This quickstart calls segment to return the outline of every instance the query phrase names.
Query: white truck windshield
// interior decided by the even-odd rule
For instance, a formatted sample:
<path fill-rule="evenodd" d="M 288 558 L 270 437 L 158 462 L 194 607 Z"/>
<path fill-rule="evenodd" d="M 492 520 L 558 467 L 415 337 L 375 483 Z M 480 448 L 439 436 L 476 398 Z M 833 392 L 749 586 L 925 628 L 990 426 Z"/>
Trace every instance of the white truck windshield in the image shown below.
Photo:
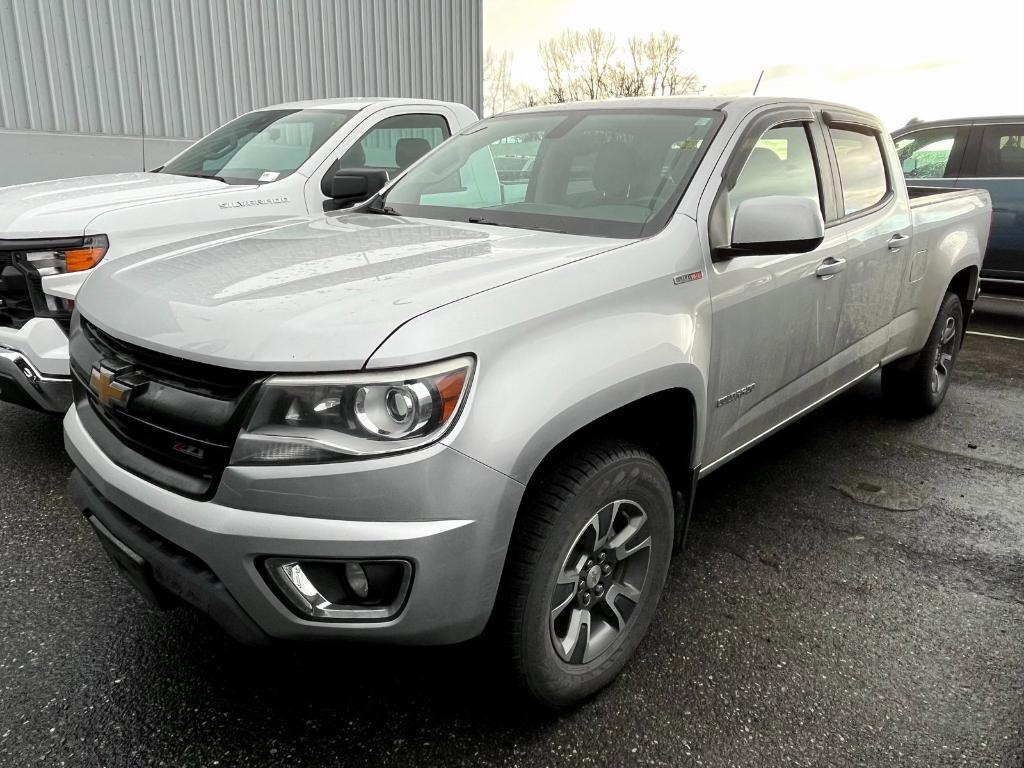
<path fill-rule="evenodd" d="M 252 112 L 227 123 L 190 147 L 163 167 L 159 172 L 179 175 L 216 178 L 227 183 L 240 184 L 269 183 L 286 177 L 294 172 L 356 113 L 352 111 L 309 109 L 275 109 Z"/>
<path fill-rule="evenodd" d="M 449 140 L 404 176 L 386 194 L 385 205 L 405 215 L 615 237 L 637 237 L 655 232 L 666 224 L 722 117 L 720 112 L 662 109 L 613 108 L 586 110 L 556 109 L 494 117 Z"/>

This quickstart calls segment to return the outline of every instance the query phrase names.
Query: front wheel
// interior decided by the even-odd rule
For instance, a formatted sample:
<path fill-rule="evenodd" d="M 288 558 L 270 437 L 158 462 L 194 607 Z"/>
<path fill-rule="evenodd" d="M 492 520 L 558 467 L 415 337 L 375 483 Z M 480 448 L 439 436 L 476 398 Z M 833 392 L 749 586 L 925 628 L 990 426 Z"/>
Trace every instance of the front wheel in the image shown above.
<path fill-rule="evenodd" d="M 528 493 L 516 525 L 497 608 L 498 627 L 508 647 L 518 687 L 537 702 L 552 709 L 574 706 L 612 681 L 633 654 L 651 623 L 667 574 L 673 542 L 673 507 L 669 482 L 657 460 L 639 448 L 623 443 L 613 443 L 578 451 L 546 471 Z"/>
<path fill-rule="evenodd" d="M 886 366 L 882 371 L 883 396 L 899 413 L 909 416 L 922 416 L 934 412 L 942 403 L 947 393 L 961 345 L 964 329 L 964 309 L 959 297 L 952 293 L 946 293 L 927 342 L 910 367 L 900 369 L 900 361 Z"/>

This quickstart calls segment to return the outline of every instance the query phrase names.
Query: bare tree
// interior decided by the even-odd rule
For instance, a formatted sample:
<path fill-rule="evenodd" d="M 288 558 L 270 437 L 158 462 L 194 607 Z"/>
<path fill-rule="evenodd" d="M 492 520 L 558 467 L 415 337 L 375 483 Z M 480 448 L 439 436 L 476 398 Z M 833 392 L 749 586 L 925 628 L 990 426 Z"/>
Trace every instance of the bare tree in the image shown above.
<path fill-rule="evenodd" d="M 538 47 L 547 82 L 546 100 L 557 103 L 571 101 L 600 99 L 612 95 L 612 77 L 615 67 L 613 61 L 617 49 L 614 36 L 603 30 L 594 28 L 586 31 L 567 30 L 557 37 L 543 42 Z"/>
<path fill-rule="evenodd" d="M 503 51 L 499 54 L 489 47 L 485 53 L 484 68 L 484 106 L 487 114 L 496 114 L 518 106 L 513 103 L 515 89 L 512 83 L 512 75 L 511 70 L 513 55 L 510 51 Z"/>
<path fill-rule="evenodd" d="M 697 94 L 704 91 L 697 74 L 684 70 L 681 63 L 683 52 L 678 35 L 665 32 L 629 39 L 625 51 L 620 51 L 613 33 L 593 28 L 588 30 L 566 30 L 556 37 L 543 41 L 538 48 L 546 84 L 539 92 L 525 84 L 512 85 L 511 73 L 512 55 L 507 52 L 496 54 L 488 49 L 485 60 L 485 107 L 490 114 L 526 106 L 617 97 Z"/>
<path fill-rule="evenodd" d="M 695 73 L 680 71 L 680 60 L 683 54 L 678 34 L 663 32 L 645 38 L 631 37 L 628 42 L 628 61 L 618 63 L 615 72 L 615 96 L 636 96 L 681 95 L 699 93 L 704 89 Z"/>

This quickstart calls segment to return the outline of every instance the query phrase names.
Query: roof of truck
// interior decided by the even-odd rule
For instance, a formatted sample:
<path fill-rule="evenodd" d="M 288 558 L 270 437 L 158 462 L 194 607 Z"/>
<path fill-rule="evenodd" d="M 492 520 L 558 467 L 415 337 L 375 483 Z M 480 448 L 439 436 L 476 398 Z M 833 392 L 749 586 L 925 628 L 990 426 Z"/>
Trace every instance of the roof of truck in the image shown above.
<path fill-rule="evenodd" d="M 727 110 L 732 107 L 744 112 L 762 107 L 776 105 L 805 105 L 809 107 L 840 109 L 849 112 L 865 114 L 862 110 L 846 105 L 813 99 L 772 96 L 744 96 L 734 97 L 712 96 L 662 96 L 658 97 L 634 97 L 536 106 L 512 111 L 516 113 L 541 112 L 555 110 L 578 110 L 620 109 L 634 107 L 649 109 Z"/>
<path fill-rule="evenodd" d="M 912 121 L 892 133 L 901 134 L 907 132 L 936 127 L 964 126 L 978 124 L 986 125 L 991 124 L 1016 123 L 1024 123 L 1024 115 L 1003 115 L 999 116 L 987 116 L 963 117 L 929 121 Z"/>
<path fill-rule="evenodd" d="M 451 103 L 436 100 L 428 99 L 393 97 L 340 97 L 331 99 L 303 100 L 270 105 L 259 109 L 320 109 L 359 110 L 374 106 L 384 106 L 395 102 L 423 104 L 445 105 Z"/>

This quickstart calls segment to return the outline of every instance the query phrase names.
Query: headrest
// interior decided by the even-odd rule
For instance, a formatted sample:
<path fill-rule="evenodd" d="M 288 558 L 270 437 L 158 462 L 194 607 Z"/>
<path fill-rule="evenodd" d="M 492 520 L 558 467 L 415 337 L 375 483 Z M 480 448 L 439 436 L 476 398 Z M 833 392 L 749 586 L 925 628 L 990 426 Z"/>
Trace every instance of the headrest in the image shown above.
<path fill-rule="evenodd" d="M 361 168 L 366 166 L 366 156 L 361 143 L 357 143 L 346 152 L 342 157 L 340 163 L 340 168 Z"/>
<path fill-rule="evenodd" d="M 427 139 L 410 137 L 397 140 L 395 154 L 397 167 L 403 170 L 418 160 L 430 151 L 432 147 Z"/>
<path fill-rule="evenodd" d="M 637 153 L 629 146 L 620 142 L 610 142 L 602 146 L 599 150 L 594 163 L 593 172 L 593 183 L 595 188 L 607 195 L 618 196 L 624 196 L 628 191 L 638 173 L 639 159 Z"/>
<path fill-rule="evenodd" d="M 774 168 L 780 165 L 782 161 L 774 151 L 763 147 L 755 147 L 752 152 L 748 160 L 744 169 L 752 168 L 760 170 L 766 170 Z"/>

